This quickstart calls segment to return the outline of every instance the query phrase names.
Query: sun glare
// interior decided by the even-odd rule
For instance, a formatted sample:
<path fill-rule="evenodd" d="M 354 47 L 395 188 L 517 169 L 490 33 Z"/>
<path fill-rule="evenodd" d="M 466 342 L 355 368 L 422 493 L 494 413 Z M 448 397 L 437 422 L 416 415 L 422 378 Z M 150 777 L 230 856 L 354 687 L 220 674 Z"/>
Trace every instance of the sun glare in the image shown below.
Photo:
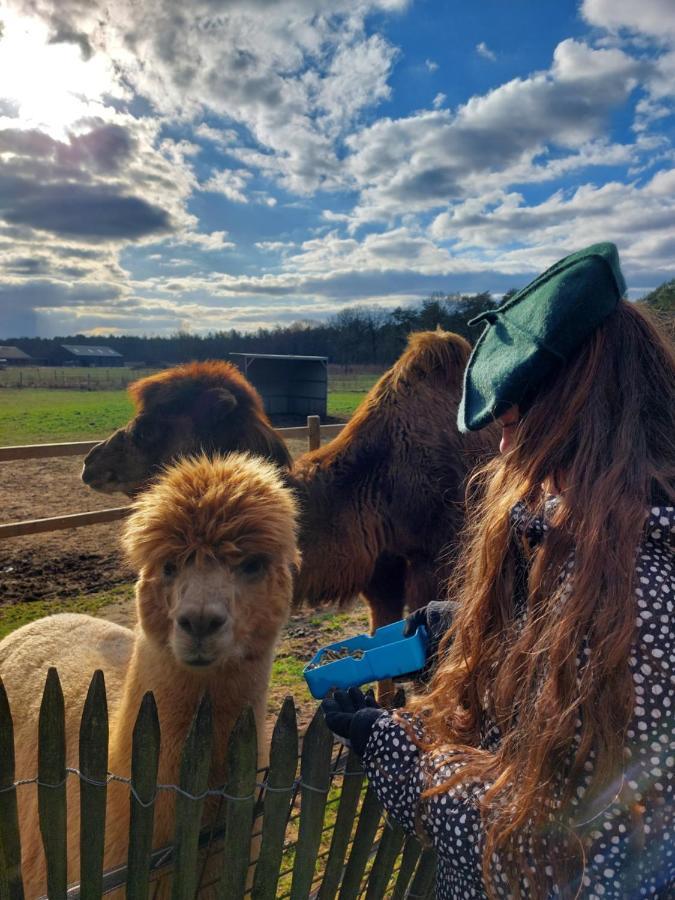
<path fill-rule="evenodd" d="M 105 109 L 101 98 L 115 90 L 110 68 L 98 55 L 85 62 L 78 46 L 69 43 L 49 44 L 47 27 L 38 21 L 5 12 L 0 18 L 3 27 L 0 37 L 0 101 L 5 100 L 16 114 L 1 120 L 5 127 L 38 128 L 59 139 L 64 138 L 71 127 L 82 118 L 100 114 Z"/>

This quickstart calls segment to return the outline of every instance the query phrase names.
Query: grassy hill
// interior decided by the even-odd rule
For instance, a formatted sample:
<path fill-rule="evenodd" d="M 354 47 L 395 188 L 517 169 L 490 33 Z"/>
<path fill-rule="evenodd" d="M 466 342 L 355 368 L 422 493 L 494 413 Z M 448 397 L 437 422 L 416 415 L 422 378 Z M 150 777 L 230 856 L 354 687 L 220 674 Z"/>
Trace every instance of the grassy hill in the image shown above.
<path fill-rule="evenodd" d="M 669 281 L 665 282 L 647 295 L 642 298 L 640 302 L 645 304 L 655 310 L 666 313 L 675 314 L 675 277 Z"/>

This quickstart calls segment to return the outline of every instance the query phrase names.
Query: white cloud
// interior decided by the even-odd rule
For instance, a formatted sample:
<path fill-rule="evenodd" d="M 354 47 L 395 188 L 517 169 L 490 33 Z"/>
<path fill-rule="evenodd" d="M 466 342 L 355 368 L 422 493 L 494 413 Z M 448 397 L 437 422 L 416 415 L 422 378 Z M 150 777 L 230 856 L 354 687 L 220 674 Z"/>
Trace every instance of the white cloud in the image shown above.
<path fill-rule="evenodd" d="M 540 204 L 528 205 L 518 192 L 499 192 L 465 201 L 435 218 L 429 233 L 437 240 L 452 240 L 454 250 L 466 253 L 485 252 L 495 255 L 495 269 L 516 263 L 521 267 L 529 260 L 528 268 L 534 271 L 551 263 L 576 247 L 603 240 L 615 241 L 620 248 L 624 267 L 631 273 L 662 271 L 665 279 L 672 271 L 672 261 L 675 250 L 675 168 L 658 172 L 644 185 L 609 182 L 601 186 L 585 184 L 568 193 L 558 190 Z M 517 251 L 504 251 L 505 245 L 522 244 Z"/>
<path fill-rule="evenodd" d="M 236 131 L 227 128 L 219 129 L 211 126 L 205 123 L 200 123 L 194 129 L 194 135 L 210 142 L 222 148 L 228 148 L 237 142 L 238 138 Z"/>
<path fill-rule="evenodd" d="M 432 105 L 434 109 L 438 109 L 444 106 L 445 102 L 446 102 L 447 98 L 446 94 L 440 92 L 436 94 L 433 100 Z"/>
<path fill-rule="evenodd" d="M 484 41 L 482 41 L 476 45 L 476 50 L 479 55 L 491 61 L 496 61 L 496 55 L 487 45 Z"/>
<path fill-rule="evenodd" d="M 650 45 L 659 51 L 653 61 L 651 74 L 647 81 L 648 90 L 653 100 L 657 101 L 667 98 L 672 102 L 675 97 L 675 4 L 669 0 L 642 0 L 638 3 L 631 0 L 584 0 L 581 9 L 582 14 L 589 23 L 616 33 L 629 45 L 635 45 L 638 51 Z M 638 119 L 638 127 L 645 125 L 645 120 Z M 648 119 L 646 124 L 651 124 L 652 119 Z"/>
<path fill-rule="evenodd" d="M 247 183 L 252 177 L 252 173 L 244 169 L 231 169 L 215 172 L 209 180 L 199 186 L 199 189 L 204 192 L 218 193 L 223 195 L 233 202 L 243 203 L 247 203 L 248 199 L 245 193 Z"/>
<path fill-rule="evenodd" d="M 313 94 L 313 105 L 325 114 L 324 126 L 328 132 L 338 134 L 346 128 L 364 108 L 374 105 L 389 98 L 391 92 L 387 82 L 396 54 L 394 48 L 379 35 L 376 34 L 351 44 L 338 47 L 325 74 L 314 71 L 305 78 L 305 84 L 310 86 Z"/>
<path fill-rule="evenodd" d="M 424 111 L 400 120 L 382 118 L 368 128 L 346 139 L 352 153 L 346 164 L 362 192 L 361 202 L 356 212 L 356 220 L 387 219 L 398 214 L 432 209 L 471 193 L 489 177 L 505 186 L 512 181 L 515 170 L 521 178 L 550 146 L 568 151 L 576 164 L 585 162 L 574 153 L 604 132 L 610 111 L 626 101 L 645 65 L 618 49 L 595 49 L 571 39 L 557 45 L 550 70 L 508 82 L 482 96 L 474 96 L 453 115 L 447 110 Z"/>
<path fill-rule="evenodd" d="M 273 241 L 261 241 L 255 242 L 255 246 L 259 249 L 265 252 L 277 252 L 285 250 L 295 246 L 295 242 Z"/>
<path fill-rule="evenodd" d="M 438 70 L 439 66 L 437 62 L 430 59 L 425 59 L 425 65 L 428 71 L 433 73 Z"/>
<path fill-rule="evenodd" d="M 305 193 L 342 184 L 335 143 L 361 110 L 388 98 L 387 80 L 396 52 L 381 35 L 365 33 L 365 17 L 374 10 L 401 11 L 407 4 L 401 0 L 311 0 L 230 0 L 222 9 L 208 0 L 193 0 L 187 7 L 183 0 L 119 0 L 114 4 L 99 0 L 84 5 L 78 0 L 10 0 L 13 6 L 30 15 L 38 14 L 51 28 L 53 34 L 87 36 L 89 48 L 108 59 L 128 84 L 163 116 L 188 120 L 202 117 L 205 111 L 241 124 L 264 150 L 259 158 L 266 172 L 277 177 L 288 190 Z M 202 129 L 201 137 L 214 140 L 213 132 Z"/>
<path fill-rule="evenodd" d="M 625 29 L 635 32 L 649 35 L 659 40 L 669 36 L 675 39 L 675 5 L 669 0 L 618 0 L 583 0 L 581 12 L 588 22 L 602 28 L 614 30 Z"/>
<path fill-rule="evenodd" d="M 181 234 L 175 243 L 180 244 L 190 244 L 204 251 L 216 251 L 234 248 L 236 243 L 226 240 L 229 232 L 221 230 L 208 233 L 194 232 L 188 232 Z"/>

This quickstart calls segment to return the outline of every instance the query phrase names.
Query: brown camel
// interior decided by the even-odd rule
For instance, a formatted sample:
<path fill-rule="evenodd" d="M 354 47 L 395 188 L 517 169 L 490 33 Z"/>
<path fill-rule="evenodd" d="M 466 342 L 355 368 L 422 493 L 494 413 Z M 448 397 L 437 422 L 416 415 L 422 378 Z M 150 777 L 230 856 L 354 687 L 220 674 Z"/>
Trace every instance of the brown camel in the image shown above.
<path fill-rule="evenodd" d="M 340 435 L 328 445 L 297 458 L 287 478 L 298 494 L 301 511 L 300 545 L 305 559 L 296 582 L 295 599 L 313 606 L 332 603 L 346 604 L 362 592 L 370 608 L 372 629 L 401 618 L 406 603 L 411 610 L 439 596 L 452 559 L 452 544 L 463 519 L 463 496 L 466 476 L 478 459 L 496 450 L 497 439 L 489 430 L 462 436 L 455 427 L 463 372 L 471 349 L 467 341 L 455 334 L 437 331 L 412 334 L 404 354 L 370 391 Z M 241 374 L 228 363 L 214 362 L 185 365 L 138 381 L 130 389 L 138 407 L 136 418 L 88 454 L 82 479 L 97 490 L 134 494 L 145 486 L 160 466 L 177 454 L 193 453 L 202 448 L 222 451 L 233 446 L 270 456 L 282 465 L 289 465 L 288 452 L 262 412 L 260 400 Z M 246 389 L 258 402 L 239 403 L 239 419 L 228 403 L 221 422 L 213 397 L 235 395 L 235 386 Z M 245 422 L 244 410 L 254 410 L 257 428 L 237 434 L 235 424 Z M 145 422 L 152 423 L 153 433 L 145 435 Z"/>
<path fill-rule="evenodd" d="M 247 451 L 266 458 L 283 467 L 291 466 L 291 458 L 285 443 L 274 429 L 265 413 L 260 395 L 234 365 L 222 360 L 182 365 L 139 380 L 128 387 L 137 412 L 132 420 L 90 451 L 85 459 L 82 477 L 86 484 L 103 493 L 123 492 L 133 497 L 166 464 L 178 457 L 201 451 L 214 452 Z"/>
<path fill-rule="evenodd" d="M 438 331 L 411 334 L 406 351 L 373 387 L 345 428 L 332 442 L 295 460 L 290 478 L 300 501 L 303 563 L 295 585 L 295 599 L 312 605 L 348 602 L 361 591 L 369 603 L 372 629 L 402 618 L 405 604 L 411 611 L 442 595 L 442 584 L 452 565 L 454 541 L 463 522 L 466 476 L 474 466 L 497 448 L 494 430 L 463 435 L 455 427 L 463 374 L 471 346 L 459 335 Z"/>

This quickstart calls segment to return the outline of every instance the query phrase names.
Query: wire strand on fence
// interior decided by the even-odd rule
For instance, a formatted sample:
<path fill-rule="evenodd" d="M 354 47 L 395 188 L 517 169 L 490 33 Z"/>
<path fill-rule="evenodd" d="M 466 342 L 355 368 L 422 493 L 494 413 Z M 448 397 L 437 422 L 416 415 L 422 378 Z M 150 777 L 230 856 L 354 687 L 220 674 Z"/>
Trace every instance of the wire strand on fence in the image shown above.
<path fill-rule="evenodd" d="M 133 785 L 130 778 L 112 773 L 108 773 L 106 780 L 102 781 L 89 777 L 74 767 L 66 767 L 66 777 L 56 784 L 52 784 L 40 781 L 38 776 L 26 779 L 20 779 L 0 789 L 0 793 L 4 793 L 26 785 L 34 784 L 40 787 L 51 789 L 57 789 L 63 787 L 67 780 L 68 775 L 75 775 L 83 782 L 96 787 L 105 787 L 112 782 L 122 783 L 128 786 L 136 801 L 144 808 L 150 807 L 155 801 L 160 791 L 172 791 L 190 800 L 201 801 L 208 797 L 216 797 L 232 801 L 249 801 L 255 798 L 256 791 L 244 796 L 231 795 L 221 788 L 209 789 L 196 796 L 174 784 L 157 784 L 155 794 L 149 801 L 145 801 L 140 798 Z M 288 791 L 289 793 L 301 788 L 323 794 L 328 794 L 331 788 L 320 788 L 310 785 L 298 778 L 289 787 L 279 788 L 272 788 L 264 781 L 255 783 L 256 788 L 260 790 L 263 795 L 266 791 L 275 792 Z M 331 778 L 347 774 L 354 774 L 331 770 Z"/>

